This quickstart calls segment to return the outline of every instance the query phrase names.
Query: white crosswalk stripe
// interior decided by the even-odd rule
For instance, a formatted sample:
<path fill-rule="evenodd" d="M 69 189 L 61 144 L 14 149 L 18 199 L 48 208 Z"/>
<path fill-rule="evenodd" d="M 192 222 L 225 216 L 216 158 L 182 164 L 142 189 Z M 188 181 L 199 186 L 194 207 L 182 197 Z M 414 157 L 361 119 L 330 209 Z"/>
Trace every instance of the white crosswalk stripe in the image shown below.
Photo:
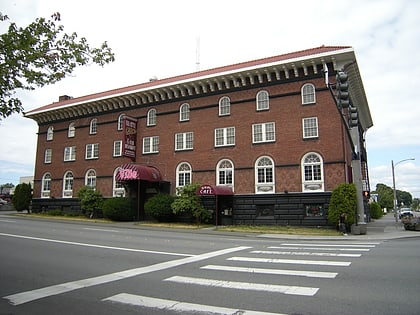
<path fill-rule="evenodd" d="M 342 267 L 351 265 L 351 262 L 345 261 L 339 261 L 317 260 L 308 260 L 286 259 L 280 259 L 266 258 L 244 257 L 232 257 L 227 260 L 234 261 L 252 262 L 263 263 L 286 264 L 292 264 L 311 265 L 334 266 L 342 266 Z"/>
<path fill-rule="evenodd" d="M 284 255 L 311 256 L 315 256 L 336 257 L 352 257 L 354 258 L 361 257 L 361 254 L 346 254 L 328 253 L 320 252 L 322 253 L 306 252 L 301 252 L 281 251 L 252 251 L 251 253 L 263 254 L 276 255 Z"/>

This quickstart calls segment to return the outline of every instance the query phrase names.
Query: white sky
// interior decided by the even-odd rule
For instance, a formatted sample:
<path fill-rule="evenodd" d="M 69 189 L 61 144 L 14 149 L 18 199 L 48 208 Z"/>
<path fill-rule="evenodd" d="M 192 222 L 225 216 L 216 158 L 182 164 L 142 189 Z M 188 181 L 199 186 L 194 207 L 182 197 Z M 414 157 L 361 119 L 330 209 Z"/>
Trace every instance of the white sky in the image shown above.
<path fill-rule="evenodd" d="M 79 68 L 72 77 L 66 78 L 57 84 L 30 92 L 21 93 L 26 111 L 57 101 L 59 95 L 67 94 L 75 97 L 148 81 L 153 76 L 162 78 L 194 72 L 196 68 L 197 37 L 200 37 L 200 70 L 321 46 L 348 45 L 354 47 L 372 115 L 374 125 L 366 134 L 370 178 L 372 191 L 379 182 L 392 187 L 391 159 L 394 163 L 409 158 L 416 159 L 398 164 L 395 169 L 397 189 L 408 191 L 415 197 L 420 198 L 420 122 L 420 107 L 416 106 L 420 74 L 420 63 L 416 60 L 420 47 L 420 24 L 418 20 L 420 0 L 353 0 L 349 1 L 305 0 L 284 1 L 274 0 L 249 1 L 245 0 L 230 1 L 168 0 L 139 1 L 133 0 L 110 1 L 96 0 L 0 0 L 0 11 L 20 26 L 25 26 L 38 17 L 48 17 L 55 12 L 60 12 L 65 32 L 70 33 L 75 32 L 80 36 L 86 37 L 91 45 L 96 46 L 106 40 L 116 55 L 116 62 L 103 68 L 96 66 Z M 0 121 L 0 138 L 2 142 L 0 153 L 0 184 L 12 182 L 18 184 L 20 176 L 33 175 L 35 157 L 37 124 L 19 114 Z M 0 32 L 4 32 L 6 23 L 0 23 Z"/>

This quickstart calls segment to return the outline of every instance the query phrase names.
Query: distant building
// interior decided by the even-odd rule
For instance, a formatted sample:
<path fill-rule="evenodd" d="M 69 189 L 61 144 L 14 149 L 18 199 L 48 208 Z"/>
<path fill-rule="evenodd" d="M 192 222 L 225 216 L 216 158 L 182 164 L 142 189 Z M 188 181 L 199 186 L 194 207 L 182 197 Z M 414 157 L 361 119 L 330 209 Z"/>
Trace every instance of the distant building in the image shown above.
<path fill-rule="evenodd" d="M 329 199 L 332 191 L 339 183 L 356 181 L 363 190 L 369 190 L 365 133 L 373 125 L 353 47 L 321 47 L 265 58 L 144 83 L 80 97 L 61 96 L 59 101 L 28 112 L 26 116 L 39 124 L 34 185 L 33 210 L 49 208 L 77 209 L 77 191 L 84 185 L 94 186 L 105 196 L 130 196 L 137 199 L 139 216 L 144 219 L 143 204 L 147 198 L 159 191 L 175 194 L 177 188 L 193 182 L 205 185 L 201 193 L 208 209 L 218 210 L 217 215 L 228 214 L 233 223 L 297 225 L 326 225 Z M 334 88 L 338 70 L 344 70 L 348 77 L 351 108 L 357 108 L 357 120 L 349 123 L 350 109 L 337 107 Z"/>

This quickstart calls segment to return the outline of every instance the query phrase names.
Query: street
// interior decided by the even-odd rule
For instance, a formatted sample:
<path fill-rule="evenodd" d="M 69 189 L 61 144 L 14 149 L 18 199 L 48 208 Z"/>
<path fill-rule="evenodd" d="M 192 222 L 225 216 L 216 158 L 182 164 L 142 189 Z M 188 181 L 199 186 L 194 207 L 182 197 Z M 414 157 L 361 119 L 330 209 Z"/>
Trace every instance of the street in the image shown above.
<path fill-rule="evenodd" d="M 122 224 L 99 224 L 70 221 L 65 222 L 0 215 L 0 314 L 244 314 L 420 314 L 419 237 L 384 240 L 347 239 L 277 239 L 231 233 L 185 231 L 136 227 Z"/>

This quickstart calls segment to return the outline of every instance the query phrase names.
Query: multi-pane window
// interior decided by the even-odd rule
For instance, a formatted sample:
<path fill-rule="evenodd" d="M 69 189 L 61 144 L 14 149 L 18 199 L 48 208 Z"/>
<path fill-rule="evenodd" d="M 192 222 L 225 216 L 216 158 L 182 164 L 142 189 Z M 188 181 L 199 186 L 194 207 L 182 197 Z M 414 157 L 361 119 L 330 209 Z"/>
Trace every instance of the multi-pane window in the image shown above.
<path fill-rule="evenodd" d="M 257 111 L 264 110 L 268 110 L 269 108 L 269 95 L 267 91 L 263 90 L 261 91 L 259 91 L 256 96 L 256 107 Z"/>
<path fill-rule="evenodd" d="M 96 134 L 97 132 L 97 119 L 95 118 L 91 120 L 90 125 L 90 134 Z"/>
<path fill-rule="evenodd" d="M 46 149 L 45 152 L 44 159 L 44 163 L 48 164 L 52 162 L 52 149 Z"/>
<path fill-rule="evenodd" d="M 255 177 L 256 193 L 274 193 L 274 164 L 270 157 L 263 157 L 258 159 L 255 166 Z"/>
<path fill-rule="evenodd" d="M 301 89 L 302 103 L 303 105 L 308 104 L 312 104 L 316 102 L 315 95 L 315 86 L 312 84 L 309 83 L 304 85 L 303 86 Z"/>
<path fill-rule="evenodd" d="M 233 176 L 234 172 L 233 163 L 229 160 L 223 160 L 218 163 L 217 170 L 217 185 L 227 185 L 233 187 Z"/>
<path fill-rule="evenodd" d="M 95 170 L 92 169 L 87 171 L 85 178 L 85 185 L 94 188 L 96 188 L 96 174 Z"/>
<path fill-rule="evenodd" d="M 219 101 L 219 116 L 221 116 L 230 115 L 230 109 L 231 105 L 230 98 L 226 96 L 224 97 L 222 97 Z"/>
<path fill-rule="evenodd" d="M 179 120 L 182 121 L 188 121 L 190 118 L 190 105 L 187 103 L 185 103 L 180 106 L 180 116 Z"/>
<path fill-rule="evenodd" d="M 177 187 L 182 187 L 186 185 L 191 184 L 192 178 L 192 171 L 191 167 L 187 162 L 186 164 L 185 162 L 178 165 L 176 173 L 177 173 L 176 186 Z"/>
<path fill-rule="evenodd" d="M 184 133 L 179 133 L 175 134 L 175 149 L 176 151 L 185 150 L 192 150 L 193 148 L 194 141 L 193 132 L 188 132 Z"/>
<path fill-rule="evenodd" d="M 73 194 L 73 184 L 74 180 L 73 173 L 70 171 L 69 171 L 65 173 L 63 180 L 63 197 L 66 198 L 71 198 Z"/>
<path fill-rule="evenodd" d="M 312 117 L 308 118 L 304 118 L 303 121 L 303 138 L 314 138 L 318 137 L 318 121 L 317 117 Z"/>
<path fill-rule="evenodd" d="M 156 109 L 150 109 L 147 114 L 147 126 L 155 126 L 157 122 Z"/>
<path fill-rule="evenodd" d="M 47 135 L 46 140 L 49 141 L 53 140 L 54 128 L 55 127 L 51 126 L 47 129 Z"/>
<path fill-rule="evenodd" d="M 68 136 L 69 138 L 74 137 L 75 137 L 75 125 L 74 123 L 70 123 L 68 129 Z"/>
<path fill-rule="evenodd" d="M 121 114 L 120 116 L 119 114 L 117 126 L 117 130 L 123 130 L 123 122 L 125 114 Z"/>
<path fill-rule="evenodd" d="M 64 152 L 64 161 L 74 161 L 76 158 L 76 148 L 75 146 L 71 146 L 69 147 L 65 147 Z"/>
<path fill-rule="evenodd" d="M 274 122 L 271 122 L 267 123 L 255 124 L 252 126 L 253 132 L 253 143 L 270 142 L 274 142 L 275 140 L 275 124 Z"/>
<path fill-rule="evenodd" d="M 228 127 L 226 128 L 221 128 L 215 129 L 215 145 L 216 147 L 223 146 L 228 146 L 235 145 L 235 127 Z"/>
<path fill-rule="evenodd" d="M 115 157 L 123 156 L 122 155 L 122 140 L 116 140 L 115 142 L 114 140 L 113 155 Z"/>
<path fill-rule="evenodd" d="M 143 154 L 158 153 L 159 151 L 159 136 L 154 136 L 152 137 L 147 137 L 143 138 Z"/>
<path fill-rule="evenodd" d="M 50 197 L 51 185 L 51 174 L 49 173 L 45 173 L 42 179 L 41 194 L 41 198 L 48 198 Z"/>
<path fill-rule="evenodd" d="M 117 175 L 119 171 L 120 168 L 116 168 L 114 171 L 113 178 L 113 197 L 124 197 L 125 195 L 125 190 L 123 182 L 117 180 Z"/>
<path fill-rule="evenodd" d="M 303 191 L 323 191 L 323 164 L 321 156 L 315 153 L 308 153 L 303 157 L 302 162 L 302 173 Z"/>
<path fill-rule="evenodd" d="M 87 144 L 86 147 L 86 153 L 85 158 L 88 159 L 95 159 L 99 158 L 99 144 L 97 143 L 93 144 Z"/>

